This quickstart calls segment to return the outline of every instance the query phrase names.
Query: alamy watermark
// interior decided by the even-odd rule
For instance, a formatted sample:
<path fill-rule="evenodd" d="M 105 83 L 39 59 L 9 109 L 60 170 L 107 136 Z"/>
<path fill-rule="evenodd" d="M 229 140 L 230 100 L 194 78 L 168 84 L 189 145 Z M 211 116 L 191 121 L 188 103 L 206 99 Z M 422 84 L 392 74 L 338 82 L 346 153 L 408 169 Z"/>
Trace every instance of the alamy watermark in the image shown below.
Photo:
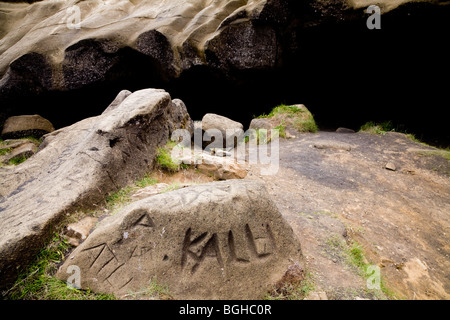
<path fill-rule="evenodd" d="M 67 16 L 66 25 L 68 29 L 81 29 L 81 11 L 79 6 L 75 5 L 74 5 L 67 8 L 66 13 Z"/>
<path fill-rule="evenodd" d="M 370 30 L 377 29 L 381 29 L 381 10 L 379 6 L 375 5 L 371 5 L 367 8 L 366 13 L 370 14 L 366 22 L 367 28 Z"/>
<path fill-rule="evenodd" d="M 76 5 L 70 5 L 72 6 L 67 7 L 62 18 L 59 22 L 61 24 L 65 24 L 66 27 L 71 30 L 77 30 L 81 29 L 81 10 L 80 6 Z M 62 0 L 51 0 L 54 2 L 65 2 Z"/>
<path fill-rule="evenodd" d="M 61 21 L 61 23 L 66 23 L 67 29 L 81 29 L 81 8 L 77 5 L 71 5 L 66 10 L 65 15 Z M 366 9 L 366 13 L 371 15 L 367 18 L 366 25 L 369 30 L 377 29 L 381 29 L 381 10 L 379 6 L 375 5 L 371 5 Z M 56 2 L 60 2 L 62 0 L 53 0 Z"/>
<path fill-rule="evenodd" d="M 366 283 L 368 289 L 371 290 L 380 290 L 381 288 L 381 276 L 380 267 L 379 267 L 375 265 L 371 265 L 367 267 L 366 274 L 368 277 Z"/>
<path fill-rule="evenodd" d="M 79 266 L 75 265 L 71 265 L 67 267 L 66 273 L 71 274 L 68 278 L 66 282 L 66 285 L 69 287 L 77 289 L 81 289 L 81 271 Z"/>

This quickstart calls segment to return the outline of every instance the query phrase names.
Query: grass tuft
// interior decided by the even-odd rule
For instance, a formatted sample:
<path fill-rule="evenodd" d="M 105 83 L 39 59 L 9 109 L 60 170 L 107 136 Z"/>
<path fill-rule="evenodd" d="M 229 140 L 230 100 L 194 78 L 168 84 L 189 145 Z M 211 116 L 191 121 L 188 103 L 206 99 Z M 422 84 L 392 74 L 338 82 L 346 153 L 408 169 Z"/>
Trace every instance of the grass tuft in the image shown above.
<path fill-rule="evenodd" d="M 172 300 L 173 298 L 167 285 L 162 285 L 157 282 L 157 278 L 155 277 L 150 281 L 148 286 L 142 290 L 137 292 L 130 292 L 126 295 L 121 298 L 126 298 L 131 297 L 129 298 L 135 299 L 143 297 L 143 296 L 147 298 L 161 300 Z"/>
<path fill-rule="evenodd" d="M 148 186 L 157 184 L 158 182 L 158 180 L 150 177 L 147 173 L 143 178 L 135 182 L 136 187 L 140 188 L 144 188 Z"/>
<path fill-rule="evenodd" d="M 256 118 L 271 118 L 281 114 L 287 114 L 292 116 L 299 113 L 305 112 L 306 111 L 295 106 L 289 106 L 282 104 L 272 109 L 271 111 L 268 115 L 264 114 L 261 115 Z"/>
<path fill-rule="evenodd" d="M 318 127 L 316 123 L 312 114 L 306 108 L 295 106 L 290 106 L 282 104 L 272 109 L 273 110 L 268 114 L 264 114 L 257 117 L 258 118 L 270 118 L 274 120 L 279 125 L 274 128 L 280 128 L 280 137 L 285 137 L 285 129 L 287 126 L 291 126 L 299 132 L 305 133 L 310 132 L 314 133 L 318 131 Z"/>
<path fill-rule="evenodd" d="M 28 158 L 24 155 L 20 155 L 22 156 L 17 156 L 10 159 L 8 163 L 10 165 L 18 165 L 26 161 L 27 159 Z"/>
<path fill-rule="evenodd" d="M 366 132 L 373 134 L 380 134 L 384 135 L 388 132 L 394 131 L 394 127 L 391 121 L 387 121 L 380 123 L 375 123 L 371 121 L 368 122 L 361 126 L 359 131 Z"/>
<path fill-rule="evenodd" d="M 62 281 L 55 278 L 54 276 L 60 263 L 64 260 L 65 255 L 69 252 L 70 246 L 64 238 L 55 233 L 47 245 L 37 255 L 33 263 L 31 264 L 20 274 L 13 287 L 8 290 L 5 295 L 7 299 L 17 300 L 21 299 L 26 300 L 110 300 L 114 299 L 114 295 L 95 294 L 88 290 L 79 290 L 67 285 Z"/>
<path fill-rule="evenodd" d="M 147 173 L 142 179 L 135 181 L 133 185 L 129 185 L 123 188 L 122 188 L 115 192 L 110 193 L 106 198 L 106 209 L 110 210 L 114 214 L 123 207 L 130 203 L 131 203 L 131 195 L 139 189 L 144 188 L 148 186 L 157 184 L 158 180 L 150 177 Z"/>
<path fill-rule="evenodd" d="M 4 149 L 0 149 L 0 156 L 3 155 L 9 154 L 13 149 L 11 148 L 2 148 Z"/>
<path fill-rule="evenodd" d="M 286 138 L 286 129 L 285 125 L 281 124 L 273 129 L 275 129 L 279 130 L 278 131 L 278 136 L 281 138 Z"/>
<path fill-rule="evenodd" d="M 309 293 L 315 290 L 315 286 L 312 277 L 312 273 L 307 273 L 305 279 L 298 284 L 288 283 L 285 284 L 280 288 L 273 287 L 264 297 L 263 300 L 302 300 L 309 295 Z"/>
<path fill-rule="evenodd" d="M 318 131 L 318 127 L 313 117 L 312 116 L 308 119 L 304 120 L 298 119 L 294 120 L 294 121 L 293 125 L 296 130 L 300 132 L 308 132 L 315 133 Z"/>
<path fill-rule="evenodd" d="M 174 162 L 174 161 L 171 156 L 171 152 L 173 148 L 177 145 L 177 142 L 169 141 L 164 147 L 160 147 L 157 149 L 156 162 L 157 166 L 161 169 L 168 172 L 173 173 L 180 171 L 182 169 L 186 169 L 190 166 L 183 163 L 178 164 Z"/>
<path fill-rule="evenodd" d="M 332 259 L 336 259 L 344 263 L 353 270 L 360 276 L 367 280 L 370 275 L 368 273 L 368 268 L 372 266 L 367 260 L 362 246 L 357 241 L 353 239 L 348 240 L 348 242 L 336 235 L 329 238 L 326 242 L 324 253 Z M 381 276 L 380 281 L 380 290 L 367 290 L 368 292 L 381 299 L 386 299 L 386 297 L 393 299 L 398 299 L 395 293 L 388 288 L 387 288 Z M 381 290 L 385 297 L 380 294 Z"/>

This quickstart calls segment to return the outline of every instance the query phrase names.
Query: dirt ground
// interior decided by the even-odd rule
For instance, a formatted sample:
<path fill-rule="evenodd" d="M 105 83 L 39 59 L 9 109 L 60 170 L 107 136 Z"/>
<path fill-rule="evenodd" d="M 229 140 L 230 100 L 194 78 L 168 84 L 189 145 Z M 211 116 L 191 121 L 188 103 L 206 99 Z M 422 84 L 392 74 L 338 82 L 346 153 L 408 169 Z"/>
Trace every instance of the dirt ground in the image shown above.
<path fill-rule="evenodd" d="M 254 179 L 264 182 L 271 197 L 298 237 L 305 258 L 307 279 L 313 284 L 312 290 L 307 294 L 306 299 L 350 300 L 367 299 L 432 299 L 441 300 L 450 298 L 450 166 L 449 153 L 413 141 L 403 134 L 390 132 L 384 135 L 364 133 L 341 133 L 320 131 L 316 133 L 289 133 L 297 137 L 279 140 L 279 171 L 274 175 L 262 175 L 261 165 L 252 164 L 247 166 L 248 172 L 246 179 Z M 348 249 L 354 240 L 362 246 L 366 265 L 379 266 L 383 285 L 389 290 L 369 290 L 366 276 L 348 261 Z M 214 181 L 213 177 L 192 168 L 169 175 L 156 169 L 150 176 L 175 188 Z"/>
<path fill-rule="evenodd" d="M 315 134 L 298 134 L 294 139 L 280 139 L 280 167 L 276 175 L 261 176 L 260 166 L 252 165 L 246 179 L 254 179 L 264 181 L 273 199 L 281 212 L 293 228 L 301 243 L 307 266 L 315 286 L 313 295 L 333 299 L 450 299 L 450 160 L 437 153 L 435 149 L 413 141 L 399 133 L 388 133 L 382 136 L 366 133 L 341 133 L 321 131 Z M 366 278 L 349 265 L 345 257 L 344 246 L 351 239 L 356 240 L 364 250 L 366 263 L 380 267 L 383 283 L 394 294 L 375 293 L 367 288 Z M 395 165 L 395 171 L 385 168 L 388 163 Z"/>

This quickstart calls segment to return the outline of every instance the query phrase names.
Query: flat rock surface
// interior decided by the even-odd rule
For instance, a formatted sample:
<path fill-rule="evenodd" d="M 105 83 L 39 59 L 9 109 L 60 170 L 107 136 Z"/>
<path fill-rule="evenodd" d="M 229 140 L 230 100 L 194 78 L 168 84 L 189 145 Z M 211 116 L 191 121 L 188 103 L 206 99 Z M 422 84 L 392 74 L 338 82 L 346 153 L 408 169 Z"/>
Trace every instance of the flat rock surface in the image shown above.
<path fill-rule="evenodd" d="M 266 176 L 260 174 L 260 168 L 254 164 L 246 178 L 264 181 L 270 194 L 283 215 L 290 223 L 301 242 L 308 270 L 312 272 L 317 291 L 325 292 L 329 299 L 377 298 L 367 291 L 366 279 L 349 267 L 339 249 L 340 243 L 345 243 L 350 238 L 357 240 L 362 246 L 369 264 L 379 266 L 385 284 L 400 297 L 411 299 L 450 299 L 449 263 L 450 247 L 449 235 L 450 229 L 450 162 L 435 149 L 412 141 L 401 133 L 388 133 L 384 135 L 373 135 L 365 133 L 343 134 L 332 132 L 320 132 L 316 134 L 300 134 L 294 139 L 280 140 L 280 167 L 276 175 Z M 315 148 L 314 145 L 330 144 L 330 140 L 336 145 L 350 145 L 351 149 L 339 148 Z M 396 171 L 386 170 L 385 165 L 389 162 L 396 163 Z"/>

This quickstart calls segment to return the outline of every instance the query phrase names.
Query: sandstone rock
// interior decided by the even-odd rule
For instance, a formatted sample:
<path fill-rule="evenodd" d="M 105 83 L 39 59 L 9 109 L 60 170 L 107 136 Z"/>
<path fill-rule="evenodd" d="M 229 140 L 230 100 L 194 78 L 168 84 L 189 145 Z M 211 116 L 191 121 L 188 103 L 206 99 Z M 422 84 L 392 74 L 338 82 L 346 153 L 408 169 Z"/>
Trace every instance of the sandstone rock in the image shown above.
<path fill-rule="evenodd" d="M 6 164 L 15 158 L 21 158 L 23 157 L 27 159 L 31 157 L 31 156 L 35 154 L 38 148 L 37 147 L 34 143 L 30 142 L 26 142 L 22 144 L 13 149 L 11 153 L 5 158 L 3 162 Z"/>
<path fill-rule="evenodd" d="M 39 138 L 43 135 L 54 131 L 54 128 L 50 121 L 38 115 L 22 115 L 20 116 L 14 116 L 7 119 L 4 124 L 1 134 L 3 138 L 11 139 L 9 138 L 17 138 L 29 136 L 33 136 Z"/>
<path fill-rule="evenodd" d="M 295 139 L 296 137 L 296 136 L 291 134 L 288 132 L 286 132 L 285 135 L 286 139 Z"/>
<path fill-rule="evenodd" d="M 148 186 L 139 190 L 133 194 L 131 195 L 130 200 L 135 201 L 143 199 L 160 193 L 169 187 L 169 185 L 165 183 L 159 183 L 155 185 Z"/>
<path fill-rule="evenodd" d="M 71 237 L 72 237 L 76 238 L 80 240 L 84 240 L 88 237 L 90 232 L 95 226 L 98 220 L 98 218 L 92 217 L 86 217 L 75 223 L 72 223 L 67 226 L 67 230 L 65 234 Z"/>
<path fill-rule="evenodd" d="M 176 156 L 176 160 L 189 165 L 194 165 L 201 172 L 212 176 L 218 180 L 243 179 L 247 176 L 247 171 L 244 164 L 240 164 L 232 157 L 215 156 L 205 152 L 196 152 L 190 154 L 187 156 L 183 155 L 179 157 Z"/>
<path fill-rule="evenodd" d="M 271 130 L 278 126 L 279 121 L 275 120 L 276 119 L 264 118 L 256 118 L 252 120 L 250 124 L 249 129 L 257 130 L 264 129 L 262 130 L 267 130 L 267 136 L 271 137 L 274 133 L 273 134 Z M 295 132 L 299 132 L 289 126 L 285 128 L 285 138 L 288 139 L 293 139 L 297 137 L 292 133 Z"/>
<path fill-rule="evenodd" d="M 117 108 L 132 92 L 131 92 L 128 90 L 123 90 L 119 92 L 119 93 L 110 105 L 104 110 L 102 114 L 108 113 L 109 112 Z"/>
<path fill-rule="evenodd" d="M 95 226 L 99 218 L 90 217 L 86 217 L 75 223 L 72 223 L 68 225 L 64 234 L 65 239 L 73 246 L 79 246 L 81 242 L 85 240 L 89 236 L 90 232 Z"/>
<path fill-rule="evenodd" d="M 350 144 L 345 143 L 337 141 L 319 141 L 315 143 L 312 146 L 317 149 L 333 149 L 347 151 L 351 151 L 352 147 Z"/>
<path fill-rule="evenodd" d="M 186 106 L 182 100 L 178 99 L 173 99 L 170 108 L 167 110 L 168 118 L 172 120 L 168 123 L 170 132 L 172 132 L 178 129 L 184 129 L 188 131 L 192 136 L 194 133 L 194 121 L 192 121 L 190 117 Z"/>
<path fill-rule="evenodd" d="M 397 170 L 396 165 L 392 162 L 388 162 L 385 166 L 386 169 L 391 171 L 395 171 Z"/>
<path fill-rule="evenodd" d="M 26 265 L 43 244 L 52 227 L 63 215 L 81 207 L 88 208 L 103 202 L 106 195 L 142 177 L 144 173 L 153 167 L 157 147 L 165 145 L 170 136 L 169 123 L 175 123 L 168 111 L 172 106 L 171 96 L 163 90 L 145 89 L 137 91 L 130 95 L 116 108 L 100 116 L 89 118 L 46 135 L 37 153 L 27 161 L 13 168 L 0 171 L 0 252 L 0 274 L 2 288 L 14 281 L 18 270 Z"/>
<path fill-rule="evenodd" d="M 207 161 L 207 157 L 204 157 L 202 163 L 197 165 L 197 168 L 200 172 L 211 175 L 216 179 L 219 180 L 239 179 L 243 179 L 247 176 L 247 171 L 240 165 L 236 163 L 232 160 L 218 161 L 216 159 L 212 159 L 212 161 Z"/>
<path fill-rule="evenodd" d="M 266 118 L 256 118 L 251 121 L 249 128 L 254 130 L 263 129 L 269 130 L 274 128 L 275 126 L 270 119 Z"/>
<path fill-rule="evenodd" d="M 305 272 L 301 265 L 297 262 L 293 263 L 295 264 L 290 265 L 283 276 L 280 280 L 275 286 L 276 290 L 281 290 L 284 288 L 282 287 L 290 286 L 294 286 L 298 287 L 305 278 Z"/>
<path fill-rule="evenodd" d="M 205 150 L 209 151 L 209 149 L 214 148 L 234 148 L 242 140 L 244 135 L 243 126 L 241 123 L 232 120 L 226 117 L 215 114 L 209 113 L 203 116 L 202 123 L 202 129 L 204 132 L 203 138 Z M 223 139 L 219 139 L 220 136 Z"/>
<path fill-rule="evenodd" d="M 67 259 L 57 273 L 58 278 L 65 281 L 70 275 L 67 271 L 69 266 L 76 265 L 81 269 L 81 287 L 95 291 L 113 293 L 117 296 L 139 291 L 148 286 L 152 279 L 163 285 L 167 285 L 172 296 L 177 299 L 261 299 L 274 284 L 281 279 L 293 262 L 303 265 L 300 243 L 270 198 L 263 184 L 248 180 L 232 180 L 198 185 L 151 197 L 131 204 L 115 215 L 104 220 L 90 236 Z"/>
<path fill-rule="evenodd" d="M 30 142 L 26 139 L 8 139 L 3 141 L 2 145 L 0 145 L 0 150 L 7 149 L 13 149 Z"/>

